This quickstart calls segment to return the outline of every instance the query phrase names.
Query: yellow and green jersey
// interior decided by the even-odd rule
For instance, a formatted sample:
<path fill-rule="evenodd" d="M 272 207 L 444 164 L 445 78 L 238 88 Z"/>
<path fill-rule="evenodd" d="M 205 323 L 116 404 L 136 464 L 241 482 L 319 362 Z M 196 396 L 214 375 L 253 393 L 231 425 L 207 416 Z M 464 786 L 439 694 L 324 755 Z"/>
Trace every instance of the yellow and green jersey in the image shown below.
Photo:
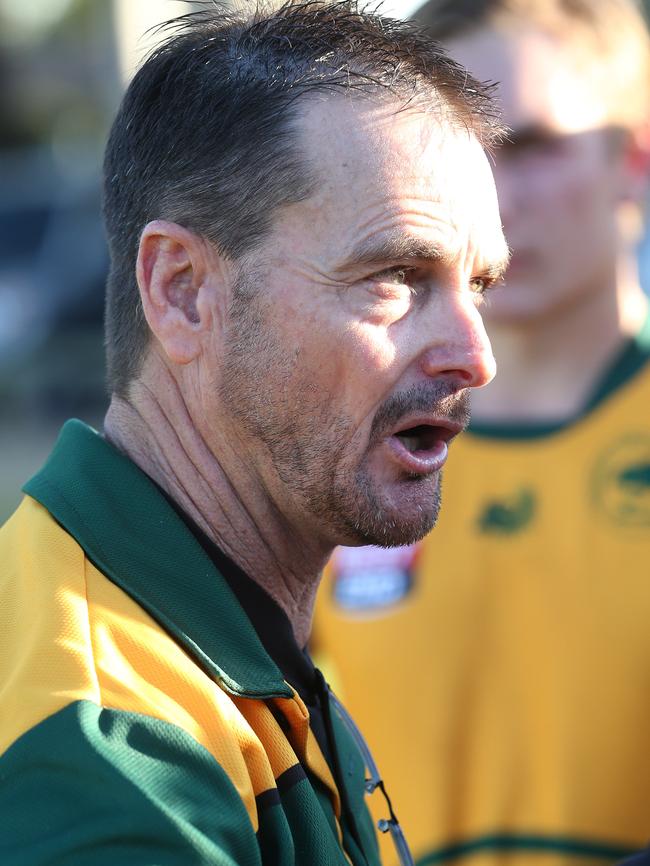
<path fill-rule="evenodd" d="M 200 544 L 152 482 L 136 466 L 80 422 L 68 422 L 47 465 L 25 486 L 27 497 L 0 533 L 0 863 L 4 866 L 191 866 L 267 866 L 379 866 L 374 828 L 364 804 L 364 764 L 354 740 L 332 701 L 329 712 L 341 778 L 338 785 L 313 733 L 305 704 L 271 659 L 233 593 Z"/>
<path fill-rule="evenodd" d="M 602 866 L 646 845 L 650 835 L 650 374 L 647 330 L 624 352 L 581 417 L 562 427 L 518 430 L 474 429 L 454 443 L 443 481 L 443 506 L 438 526 L 421 544 L 399 550 L 339 549 L 321 588 L 313 648 L 359 723 L 397 801 L 404 830 L 420 864 L 466 863 L 472 866 Z"/>

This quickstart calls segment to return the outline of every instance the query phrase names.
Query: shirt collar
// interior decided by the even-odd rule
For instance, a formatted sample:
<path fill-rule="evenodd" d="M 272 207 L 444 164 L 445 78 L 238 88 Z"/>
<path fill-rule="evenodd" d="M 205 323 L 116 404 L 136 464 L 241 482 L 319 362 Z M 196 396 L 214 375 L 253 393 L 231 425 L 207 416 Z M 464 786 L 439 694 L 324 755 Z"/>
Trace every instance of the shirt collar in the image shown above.
<path fill-rule="evenodd" d="M 54 449 L 43 468 L 24 486 L 23 491 L 42 504 L 82 547 L 91 561 L 113 582 L 130 595 L 180 643 L 210 675 L 216 676 L 227 692 L 252 698 L 293 697 L 293 692 L 262 645 L 254 629 L 221 573 L 151 480 L 135 464 L 84 423 L 74 420 L 65 423 Z"/>
<path fill-rule="evenodd" d="M 246 614 L 265 650 L 278 667 L 286 681 L 297 690 L 306 705 L 313 705 L 315 701 L 316 676 L 315 668 L 306 648 L 301 649 L 296 640 L 291 623 L 286 613 L 268 593 L 221 550 L 164 490 L 158 489 L 201 546 L 217 570 L 225 580 Z"/>

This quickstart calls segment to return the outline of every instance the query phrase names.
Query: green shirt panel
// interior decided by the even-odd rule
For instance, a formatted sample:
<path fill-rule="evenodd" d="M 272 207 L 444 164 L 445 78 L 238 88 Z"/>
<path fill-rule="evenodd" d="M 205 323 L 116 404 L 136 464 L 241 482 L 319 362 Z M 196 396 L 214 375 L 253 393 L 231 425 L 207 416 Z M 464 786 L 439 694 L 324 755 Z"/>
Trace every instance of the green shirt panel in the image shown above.
<path fill-rule="evenodd" d="M 0 862 L 5 866 L 112 866 L 122 863 L 132 866 L 258 866 L 262 863 L 256 835 L 242 801 L 224 771 L 206 750 L 175 725 L 142 715 L 103 709 L 91 702 L 74 702 L 23 735 L 0 758 L 0 814 L 3 820 L 0 835 Z"/>
<path fill-rule="evenodd" d="M 144 715 L 105 709 L 85 700 L 69 705 L 20 737 L 0 758 L 0 862 L 5 866 L 113 866 L 122 862 L 131 866 L 308 866 L 347 866 L 332 824 L 307 778 L 300 771 L 290 783 L 259 796 L 259 829 L 256 835 L 240 797 L 224 770 L 207 751 L 177 726 Z M 352 854 L 355 864 L 367 862 L 356 849 Z"/>

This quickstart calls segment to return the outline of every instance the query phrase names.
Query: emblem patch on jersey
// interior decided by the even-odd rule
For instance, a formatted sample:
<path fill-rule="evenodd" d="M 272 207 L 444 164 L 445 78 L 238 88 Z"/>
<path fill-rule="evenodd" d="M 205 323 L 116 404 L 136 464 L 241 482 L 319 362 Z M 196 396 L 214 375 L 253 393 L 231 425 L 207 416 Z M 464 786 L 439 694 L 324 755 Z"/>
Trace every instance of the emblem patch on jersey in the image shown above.
<path fill-rule="evenodd" d="M 502 500 L 496 500 L 486 503 L 477 521 L 479 530 L 487 534 L 513 534 L 521 531 L 533 520 L 536 510 L 536 500 L 533 490 L 525 488 L 510 497 Z"/>
<path fill-rule="evenodd" d="M 413 573 L 419 547 L 418 543 L 407 546 L 389 549 L 372 546 L 350 548 L 341 546 L 335 550 L 331 562 L 333 574 L 333 595 L 338 606 L 350 612 L 365 613 L 377 612 L 392 607 L 406 597 L 414 585 Z"/>
<path fill-rule="evenodd" d="M 625 437 L 602 453 L 593 470 L 591 481 L 592 494 L 596 507 L 611 520 L 622 526 L 650 526 L 650 433 L 642 433 Z"/>

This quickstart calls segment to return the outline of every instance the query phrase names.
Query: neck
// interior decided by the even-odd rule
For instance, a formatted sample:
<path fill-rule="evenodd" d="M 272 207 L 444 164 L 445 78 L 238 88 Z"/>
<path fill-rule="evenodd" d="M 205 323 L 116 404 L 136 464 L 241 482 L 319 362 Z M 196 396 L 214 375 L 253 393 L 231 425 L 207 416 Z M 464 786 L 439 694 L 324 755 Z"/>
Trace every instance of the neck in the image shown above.
<path fill-rule="evenodd" d="M 647 300 L 639 284 L 635 269 L 629 265 L 621 269 L 617 283 L 579 298 L 572 306 L 563 308 L 548 316 L 521 323 L 488 322 L 488 329 L 498 367 L 498 374 L 489 386 L 473 394 L 473 418 L 483 422 L 563 422 L 573 417 L 584 408 L 604 371 L 625 342 L 638 333 L 647 315 Z"/>
<path fill-rule="evenodd" d="M 175 379 L 166 371 L 154 388 L 140 380 L 132 385 L 128 400 L 113 397 L 106 417 L 104 429 L 106 438 L 124 453 L 163 489 L 225 553 L 271 596 L 289 617 L 298 645 L 305 646 L 310 632 L 315 596 L 322 570 L 331 552 L 288 525 L 248 467 L 237 460 L 229 443 L 223 440 L 218 452 L 208 446 L 192 416 Z"/>

